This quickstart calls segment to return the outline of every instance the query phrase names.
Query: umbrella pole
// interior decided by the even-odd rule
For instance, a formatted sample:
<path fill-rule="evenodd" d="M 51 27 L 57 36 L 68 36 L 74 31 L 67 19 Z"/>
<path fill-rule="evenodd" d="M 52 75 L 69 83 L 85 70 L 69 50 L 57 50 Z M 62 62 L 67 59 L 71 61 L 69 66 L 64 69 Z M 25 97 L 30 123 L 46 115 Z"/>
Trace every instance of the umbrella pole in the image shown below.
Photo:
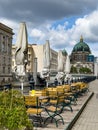
<path fill-rule="evenodd" d="M 23 82 L 21 82 L 21 92 L 23 95 L 23 89 L 24 85 L 23 87 Z"/>

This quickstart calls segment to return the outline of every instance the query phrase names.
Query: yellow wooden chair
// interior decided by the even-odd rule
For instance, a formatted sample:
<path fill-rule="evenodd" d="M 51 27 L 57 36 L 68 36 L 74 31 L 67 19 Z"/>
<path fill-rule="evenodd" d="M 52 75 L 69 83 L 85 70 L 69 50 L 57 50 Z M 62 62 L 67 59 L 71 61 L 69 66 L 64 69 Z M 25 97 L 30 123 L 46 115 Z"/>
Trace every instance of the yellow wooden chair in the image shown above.
<path fill-rule="evenodd" d="M 76 104 L 77 97 L 76 99 L 75 94 L 72 90 L 71 92 L 71 85 L 63 85 L 64 93 L 65 99 L 70 100 L 70 104 L 71 103 L 73 102 L 76 106 L 77 102 Z"/>
<path fill-rule="evenodd" d="M 61 107 L 62 104 L 62 110 L 61 113 L 63 111 L 65 107 L 69 107 L 72 113 L 73 110 L 71 106 L 71 101 L 70 100 L 65 98 L 64 92 L 62 88 L 63 87 L 58 87 L 54 89 L 53 90 L 48 92 L 49 94 L 49 99 L 50 97 L 49 103 L 52 105 L 56 106 L 57 102 Z M 58 99 L 58 97 L 59 97 L 59 98 Z"/>
<path fill-rule="evenodd" d="M 64 121 L 62 115 L 61 117 L 61 113 L 63 109 L 61 108 L 64 106 L 60 105 L 59 105 L 62 101 L 64 99 L 60 98 L 60 96 L 58 96 L 56 101 L 55 104 L 54 106 L 54 104 L 52 105 L 50 101 L 50 106 L 49 104 L 46 108 L 45 106 L 45 111 L 47 112 L 48 116 L 45 120 L 44 123 L 45 123 L 50 119 L 52 123 L 54 121 L 56 125 L 57 128 L 58 126 L 58 121 L 61 120 L 64 125 Z M 52 103 L 53 103 L 53 102 L 52 101 Z M 58 117 L 58 118 L 57 119 L 57 117 Z"/>
<path fill-rule="evenodd" d="M 27 111 L 26 111 L 29 116 L 33 116 L 35 119 L 35 120 L 39 122 L 42 127 L 42 122 L 43 120 L 41 116 L 42 111 L 43 113 L 43 108 L 42 108 L 38 97 L 36 96 L 24 96 L 25 106 L 26 104 Z"/>
<path fill-rule="evenodd" d="M 89 85 L 88 84 L 83 82 L 79 82 L 78 84 L 80 85 L 80 89 L 81 93 L 84 93 L 89 91 Z"/>
<path fill-rule="evenodd" d="M 47 95 L 49 98 L 49 103 L 52 104 L 56 104 L 57 100 L 58 93 L 57 92 L 57 88 L 51 88 L 53 89 L 48 89 L 47 91 Z"/>
<path fill-rule="evenodd" d="M 64 95 L 64 87 L 62 86 L 57 86 L 57 93 L 60 95 Z"/>

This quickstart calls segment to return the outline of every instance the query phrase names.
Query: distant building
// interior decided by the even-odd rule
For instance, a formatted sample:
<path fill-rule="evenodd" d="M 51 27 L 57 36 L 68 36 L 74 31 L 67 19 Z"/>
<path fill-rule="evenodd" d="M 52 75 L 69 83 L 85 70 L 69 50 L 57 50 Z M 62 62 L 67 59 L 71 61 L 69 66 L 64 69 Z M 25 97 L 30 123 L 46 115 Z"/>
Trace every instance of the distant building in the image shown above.
<path fill-rule="evenodd" d="M 14 34 L 12 29 L 5 25 L 1 23 L 0 24 L 0 82 L 1 84 L 6 82 L 10 82 L 12 78 L 11 70 L 12 56 L 12 52 L 11 54 L 12 50 L 11 52 L 12 48 L 12 40 L 13 34 Z"/>
<path fill-rule="evenodd" d="M 87 62 L 94 62 L 94 55 L 90 54 L 87 56 Z"/>
<path fill-rule="evenodd" d="M 77 68 L 78 73 L 79 73 L 79 69 L 83 67 L 85 68 L 85 67 L 90 69 L 93 74 L 94 72 L 94 55 L 91 54 L 91 51 L 88 45 L 83 41 L 83 37 L 81 35 L 80 42 L 75 45 L 70 56 L 71 60 L 71 65 L 72 65 Z"/>
<path fill-rule="evenodd" d="M 98 57 L 95 57 L 94 60 L 94 74 L 98 79 Z"/>
<path fill-rule="evenodd" d="M 37 72 L 41 73 L 43 70 L 44 65 L 43 61 L 44 57 L 44 53 L 43 48 L 44 50 L 44 44 L 40 45 L 36 44 L 28 44 L 28 63 L 26 67 L 26 71 L 29 72 L 34 72 L 34 58 L 37 58 Z M 49 67 L 50 71 L 51 72 L 57 72 L 58 60 L 58 52 L 54 51 L 56 50 L 50 49 L 51 56 L 50 65 L 50 69 Z M 13 56 L 12 61 L 12 69 L 14 72 L 16 64 L 15 63 L 15 45 L 13 45 L 12 48 L 12 58 Z"/>

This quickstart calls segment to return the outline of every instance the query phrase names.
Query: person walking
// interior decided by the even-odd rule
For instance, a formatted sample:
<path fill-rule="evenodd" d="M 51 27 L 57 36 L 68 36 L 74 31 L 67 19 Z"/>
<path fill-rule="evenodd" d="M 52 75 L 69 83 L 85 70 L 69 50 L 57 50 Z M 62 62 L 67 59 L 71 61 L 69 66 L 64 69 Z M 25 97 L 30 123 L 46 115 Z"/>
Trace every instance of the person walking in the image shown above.
<path fill-rule="evenodd" d="M 58 81 L 56 77 L 54 81 L 55 86 L 58 86 Z"/>

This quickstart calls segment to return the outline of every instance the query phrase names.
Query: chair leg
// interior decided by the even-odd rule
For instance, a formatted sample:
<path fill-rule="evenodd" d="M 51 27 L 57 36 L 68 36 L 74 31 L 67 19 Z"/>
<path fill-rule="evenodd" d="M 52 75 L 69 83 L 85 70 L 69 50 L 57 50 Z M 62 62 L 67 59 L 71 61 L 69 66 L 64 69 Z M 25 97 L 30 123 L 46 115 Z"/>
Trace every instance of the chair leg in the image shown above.
<path fill-rule="evenodd" d="M 64 125 L 64 122 L 63 117 L 59 114 L 57 115 L 61 118 L 57 120 L 57 121 L 61 120 Z"/>
<path fill-rule="evenodd" d="M 69 107 L 72 113 L 73 111 L 73 110 L 71 106 L 71 104 L 69 104 L 63 103 L 63 106 L 61 110 L 62 113 L 65 107 Z"/>
<path fill-rule="evenodd" d="M 40 119 L 40 125 L 42 126 L 43 119 L 41 115 L 40 116 L 39 121 Z"/>
<path fill-rule="evenodd" d="M 60 117 L 57 121 L 61 120 L 64 125 L 64 121 L 62 116 L 58 113 L 57 113 L 51 117 L 53 117 L 54 120 L 56 116 L 59 116 Z"/>
<path fill-rule="evenodd" d="M 35 127 L 37 127 L 37 125 L 40 125 L 42 127 L 42 122 L 43 122 L 43 119 L 42 118 L 41 115 L 33 116 L 33 123 L 35 124 Z M 35 122 L 35 123 L 34 123 Z"/>
<path fill-rule="evenodd" d="M 48 119 L 52 119 L 51 120 L 52 123 L 54 119 L 56 126 L 57 128 L 58 126 L 58 121 L 61 120 L 64 125 L 64 122 L 63 117 L 58 113 L 56 113 L 54 114 L 50 116 L 50 115 L 49 113 L 49 118 L 48 116 L 44 122 L 44 125 L 46 123 Z M 60 119 L 57 120 L 56 117 L 57 116 L 61 117 L 60 118 Z"/>
<path fill-rule="evenodd" d="M 70 108 L 71 112 L 73 112 L 73 110 L 71 106 L 72 105 L 67 106 Z"/>

